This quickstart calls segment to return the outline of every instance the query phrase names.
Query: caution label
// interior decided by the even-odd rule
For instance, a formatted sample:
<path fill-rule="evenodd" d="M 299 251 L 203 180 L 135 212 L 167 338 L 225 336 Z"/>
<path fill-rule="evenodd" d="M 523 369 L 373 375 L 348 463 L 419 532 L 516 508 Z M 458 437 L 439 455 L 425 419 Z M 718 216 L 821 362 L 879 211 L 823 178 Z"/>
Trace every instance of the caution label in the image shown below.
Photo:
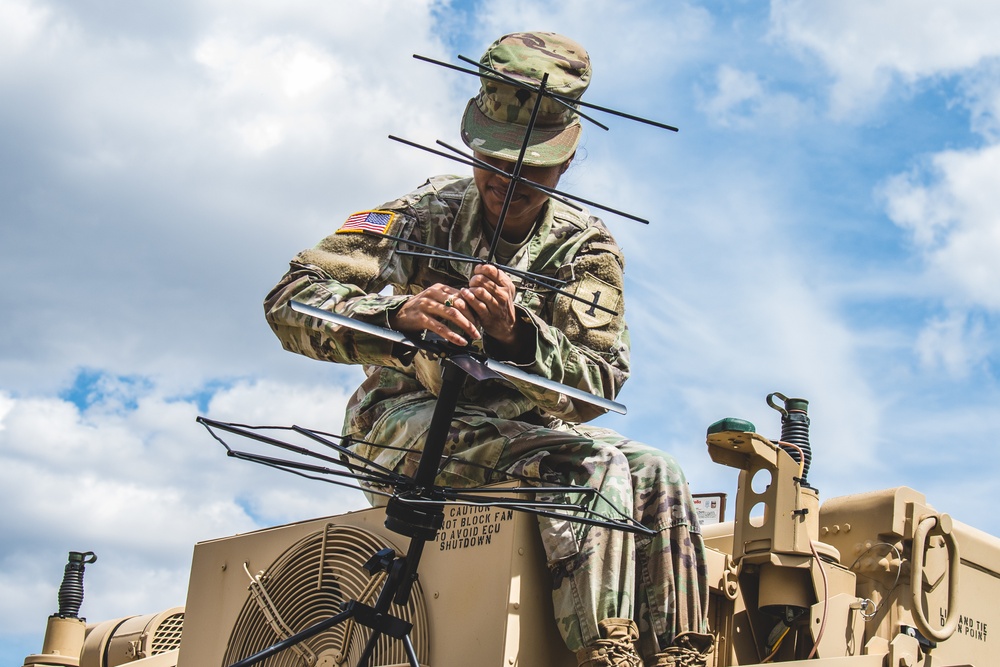
<path fill-rule="evenodd" d="M 445 551 L 474 548 L 491 544 L 493 538 L 502 531 L 507 523 L 513 519 L 513 510 L 477 506 L 459 505 L 447 507 L 442 527 L 435 539 L 440 551 Z"/>

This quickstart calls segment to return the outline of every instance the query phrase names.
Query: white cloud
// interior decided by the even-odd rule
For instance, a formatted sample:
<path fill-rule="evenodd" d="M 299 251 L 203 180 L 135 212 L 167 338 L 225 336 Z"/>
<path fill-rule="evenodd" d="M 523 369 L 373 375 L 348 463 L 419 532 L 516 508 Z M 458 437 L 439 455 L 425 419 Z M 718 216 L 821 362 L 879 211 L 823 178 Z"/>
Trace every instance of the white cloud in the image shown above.
<path fill-rule="evenodd" d="M 1000 264 L 995 260 L 1000 254 L 1000 143 L 980 149 L 944 151 L 933 156 L 927 170 L 916 170 L 890 178 L 881 189 L 889 216 L 897 224 L 911 233 L 915 246 L 926 261 L 934 278 L 940 281 L 949 301 L 967 306 L 984 308 L 994 311 L 1000 309 Z"/>
<path fill-rule="evenodd" d="M 611 106 L 633 110 L 667 86 L 671 77 L 700 54 L 712 36 L 713 20 L 711 12 L 697 3 L 673 2 L 669 6 L 651 0 L 623 3 L 612 0 L 582 0 L 571 4 L 525 0 L 483 5 L 472 34 L 477 40 L 476 53 L 466 55 L 478 58 L 485 46 L 502 34 L 525 30 L 541 30 L 561 33 L 584 45 L 591 56 L 594 68 L 592 87 Z M 598 99 L 591 93 L 591 102 L 600 103 Z"/>
<path fill-rule="evenodd" d="M 936 318 L 928 322 L 916 341 L 916 349 L 923 367 L 932 370 L 944 369 L 953 378 L 964 378 L 969 374 L 971 367 L 982 363 L 987 357 L 990 350 L 984 338 L 985 332 L 981 322 L 971 321 L 969 315 L 959 312 L 943 318 Z"/>
<path fill-rule="evenodd" d="M 712 121 L 722 126 L 744 129 L 763 122 L 771 126 L 788 127 L 804 115 L 802 104 L 792 95 L 769 89 L 756 73 L 737 69 L 727 64 L 717 68 L 713 89 L 701 91 L 703 109 Z"/>
<path fill-rule="evenodd" d="M 215 83 L 217 94 L 235 118 L 234 129 L 247 149 L 255 153 L 262 153 L 283 143 L 293 133 L 299 141 L 306 142 L 330 135 L 330 107 L 334 98 L 350 97 L 349 82 L 344 79 L 343 66 L 335 57 L 300 37 L 284 36 L 266 36 L 251 42 L 243 42 L 231 35 L 214 35 L 204 39 L 194 50 L 193 58 L 205 68 Z M 237 112 L 242 107 L 248 110 L 244 113 Z"/>
<path fill-rule="evenodd" d="M 268 36 L 253 44 L 241 44 L 236 38 L 229 36 L 211 36 L 195 47 L 194 56 L 195 60 L 209 69 L 218 80 L 223 94 L 228 95 L 243 93 L 249 94 L 260 93 L 267 94 L 274 89 L 291 98 L 295 98 L 315 91 L 333 76 L 338 65 L 331 57 L 300 37 L 284 36 L 280 37 Z"/>
<path fill-rule="evenodd" d="M 355 389 L 353 384 L 336 386 L 322 385 L 291 385 L 265 380 L 261 380 L 251 383 L 241 383 L 214 395 L 209 405 L 209 411 L 213 417 L 218 419 L 266 424 L 298 423 L 331 431 L 340 431 L 346 402 Z M 359 385 L 362 375 L 359 371 L 356 376 Z"/>
<path fill-rule="evenodd" d="M 992 3 L 975 0 L 960 0 L 944 3 L 933 0 L 892 0 L 881 2 L 854 0 L 820 3 L 803 0 L 771 0 L 773 37 L 816 54 L 834 78 L 832 105 L 835 115 L 840 116 L 876 104 L 895 81 L 908 84 L 939 75 L 947 75 L 978 66 L 986 59 L 1000 55 L 1000 42 L 995 38 L 1000 31 L 1000 16 Z"/>
<path fill-rule="evenodd" d="M 2 431 L 6 428 L 4 422 L 5 418 L 12 410 L 15 404 L 14 400 L 9 396 L 2 392 L 0 392 L 0 431 Z"/>
<path fill-rule="evenodd" d="M 963 81 L 966 98 L 964 102 L 972 114 L 972 130 L 983 137 L 991 143 L 1000 142 L 1000 76 L 1000 58 L 995 58 L 965 75 Z"/>
<path fill-rule="evenodd" d="M 714 116 L 723 118 L 732 114 L 735 108 L 759 101 L 763 97 L 764 88 L 756 74 L 739 70 L 727 65 L 723 65 L 717 69 L 716 76 L 717 91 L 714 97 L 705 104 L 706 110 Z"/>
<path fill-rule="evenodd" d="M 32 47 L 43 31 L 51 15 L 47 8 L 39 6 L 29 0 L 1 0 L 0 5 L 0 66 L 5 66 L 13 62 L 14 58 L 22 54 L 28 49 Z"/>

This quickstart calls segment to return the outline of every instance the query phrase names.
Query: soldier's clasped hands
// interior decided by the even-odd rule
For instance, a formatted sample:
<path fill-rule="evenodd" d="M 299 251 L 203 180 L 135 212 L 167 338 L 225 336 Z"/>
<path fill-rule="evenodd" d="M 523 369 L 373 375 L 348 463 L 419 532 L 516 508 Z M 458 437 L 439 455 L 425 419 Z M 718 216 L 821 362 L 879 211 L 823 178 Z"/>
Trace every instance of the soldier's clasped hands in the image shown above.
<path fill-rule="evenodd" d="M 467 287 L 459 288 L 437 283 L 410 297 L 396 313 L 390 324 L 394 329 L 406 333 L 416 333 L 425 330 L 435 333 L 451 343 L 462 346 L 468 345 L 471 340 L 480 340 L 483 332 L 505 346 L 513 345 L 516 338 L 514 303 L 516 288 L 508 275 L 494 264 L 484 264 L 476 267 Z"/>

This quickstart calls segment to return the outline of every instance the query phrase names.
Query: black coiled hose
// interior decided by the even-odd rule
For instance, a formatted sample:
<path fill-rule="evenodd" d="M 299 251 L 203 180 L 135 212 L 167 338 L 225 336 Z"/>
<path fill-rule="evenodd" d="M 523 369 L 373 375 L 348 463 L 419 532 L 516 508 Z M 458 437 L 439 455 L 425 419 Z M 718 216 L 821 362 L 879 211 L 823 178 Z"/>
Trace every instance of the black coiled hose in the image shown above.
<path fill-rule="evenodd" d="M 776 392 L 768 395 L 767 400 L 768 404 L 782 414 L 781 423 L 781 436 L 778 445 L 785 451 L 798 463 L 802 464 L 803 470 L 800 482 L 803 487 L 812 489 L 807 480 L 812 458 L 810 440 L 810 420 L 807 413 L 808 409 L 808 400 L 799 398 L 788 398 Z M 785 402 L 783 406 L 776 405 L 773 400 L 775 396 Z M 798 449 L 781 444 L 784 442 L 796 445 L 801 451 L 801 457 Z"/>
<path fill-rule="evenodd" d="M 84 594 L 83 580 L 85 565 L 96 561 L 97 557 L 93 552 L 82 552 L 70 551 L 64 575 L 58 594 L 59 602 L 59 609 L 57 616 L 64 618 L 78 618 L 78 614 L 83 602 Z"/>

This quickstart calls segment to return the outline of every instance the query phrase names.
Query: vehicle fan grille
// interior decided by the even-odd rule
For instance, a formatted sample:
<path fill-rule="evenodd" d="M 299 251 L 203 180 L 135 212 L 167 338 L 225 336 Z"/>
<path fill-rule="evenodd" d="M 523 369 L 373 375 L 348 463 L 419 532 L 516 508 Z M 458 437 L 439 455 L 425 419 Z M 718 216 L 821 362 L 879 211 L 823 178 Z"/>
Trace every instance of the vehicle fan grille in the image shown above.
<path fill-rule="evenodd" d="M 278 641 L 340 613 L 342 603 L 352 600 L 373 605 L 381 587 L 381 574 L 376 581 L 363 567 L 374 554 L 385 548 L 398 549 L 378 536 L 356 527 L 328 524 L 325 529 L 304 538 L 289 548 L 257 579 L 261 585 L 250 584 L 251 593 L 243 607 L 231 633 L 223 665 L 230 665 L 269 647 Z M 257 663 L 263 667 L 302 667 L 313 665 L 355 667 L 371 634 L 370 629 L 348 620 Z M 423 595 L 418 583 L 413 586 L 409 602 L 404 608 L 393 604 L 390 614 L 413 625 L 410 637 L 420 664 L 428 664 L 429 629 Z M 409 663 L 402 641 L 383 636 L 379 638 L 370 664 L 374 667 Z"/>
<path fill-rule="evenodd" d="M 150 642 L 150 655 L 158 655 L 180 647 L 185 613 L 181 612 L 172 614 L 161 620 L 154 632 Z"/>

